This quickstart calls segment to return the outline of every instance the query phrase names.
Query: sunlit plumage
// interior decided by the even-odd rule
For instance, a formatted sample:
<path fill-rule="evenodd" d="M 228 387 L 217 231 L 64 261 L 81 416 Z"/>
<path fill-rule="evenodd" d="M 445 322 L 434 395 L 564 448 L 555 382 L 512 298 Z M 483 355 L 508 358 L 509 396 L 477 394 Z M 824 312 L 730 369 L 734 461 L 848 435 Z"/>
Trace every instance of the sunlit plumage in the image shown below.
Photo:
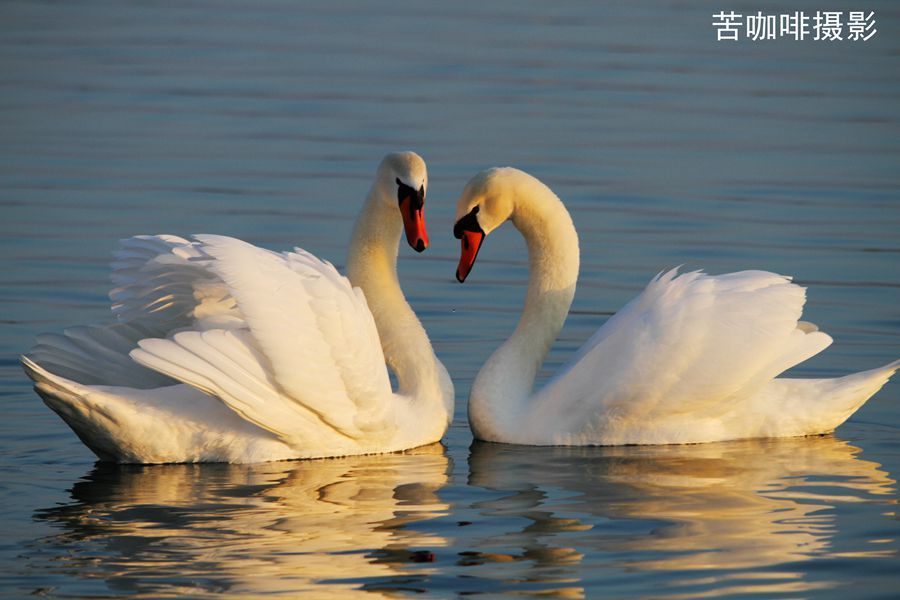
<path fill-rule="evenodd" d="M 452 414 L 453 388 L 426 335 L 399 288 L 396 273 L 397 250 L 402 230 L 396 183 L 425 192 L 425 163 L 414 153 L 396 153 L 383 160 L 356 227 L 348 258 L 348 271 L 359 274 L 354 287 L 329 264 L 300 249 L 278 254 L 226 236 L 197 235 L 192 242 L 175 236 L 140 236 L 123 241 L 113 266 L 113 309 L 121 322 L 112 325 L 75 327 L 62 334 L 45 334 L 23 363 L 39 394 L 100 458 L 137 463 L 218 461 L 245 462 L 361 454 L 401 450 L 440 440 Z M 399 391 L 392 391 L 385 362 L 396 371 Z"/>
<path fill-rule="evenodd" d="M 473 213 L 478 220 L 467 226 L 486 235 L 509 219 L 522 232 L 528 246 L 531 274 L 523 315 L 515 332 L 486 362 L 472 386 L 469 404 L 469 421 L 477 438 L 493 441 L 535 445 L 605 445 L 693 443 L 757 437 L 778 437 L 820 434 L 834 430 L 880 389 L 900 365 L 900 360 L 872 370 L 832 379 L 779 378 L 780 374 L 826 348 L 832 340 L 813 325 L 800 321 L 806 291 L 786 277 L 762 271 L 747 271 L 715 276 L 697 272 L 677 274 L 676 269 L 656 276 L 641 294 L 608 320 L 540 390 L 532 390 L 537 371 L 562 326 L 574 294 L 579 262 L 578 240 L 571 218 L 559 198 L 544 184 L 522 171 L 509 168 L 484 171 L 469 182 L 457 206 L 458 223 Z M 464 280 L 474 258 L 471 246 L 464 251 L 457 277 Z"/>

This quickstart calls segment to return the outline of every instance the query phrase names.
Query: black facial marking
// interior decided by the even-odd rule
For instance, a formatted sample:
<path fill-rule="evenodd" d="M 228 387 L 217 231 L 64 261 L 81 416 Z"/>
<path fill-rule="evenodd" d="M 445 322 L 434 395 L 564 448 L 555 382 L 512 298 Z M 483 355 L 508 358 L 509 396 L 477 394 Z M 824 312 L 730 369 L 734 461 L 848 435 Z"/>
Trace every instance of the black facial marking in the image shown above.
<path fill-rule="evenodd" d="M 454 235 L 456 239 L 461 239 L 465 231 L 480 233 L 485 234 L 479 224 L 476 216 L 480 209 L 477 204 L 469 213 L 457 221 L 457 222 L 454 226 Z"/>
<path fill-rule="evenodd" d="M 420 210 L 424 207 L 425 193 L 424 183 L 418 191 L 413 188 L 402 183 L 400 179 L 396 177 L 396 182 L 398 185 L 398 203 L 402 203 L 405 199 L 410 198 L 409 208 L 411 216 L 414 216 L 415 212 Z"/>

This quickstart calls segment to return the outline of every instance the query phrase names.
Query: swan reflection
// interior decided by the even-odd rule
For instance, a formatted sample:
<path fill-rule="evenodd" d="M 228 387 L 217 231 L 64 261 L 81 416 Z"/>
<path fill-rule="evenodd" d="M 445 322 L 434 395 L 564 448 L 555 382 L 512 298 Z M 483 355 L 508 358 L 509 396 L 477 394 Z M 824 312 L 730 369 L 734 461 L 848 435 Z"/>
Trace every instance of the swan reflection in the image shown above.
<path fill-rule="evenodd" d="M 582 594 L 581 579 L 609 569 L 610 576 L 626 573 L 683 572 L 671 594 L 690 589 L 686 596 L 699 597 L 707 584 L 711 593 L 785 593 L 831 585 L 822 581 L 804 581 L 800 569 L 792 569 L 789 564 L 825 556 L 847 556 L 832 548 L 842 504 L 868 502 L 879 505 L 871 514 L 883 515 L 884 505 L 893 503 L 896 482 L 876 463 L 858 457 L 860 450 L 847 442 L 829 437 L 759 440 L 684 446 L 593 448 L 531 448 L 475 442 L 470 453 L 470 484 L 505 494 L 481 504 L 484 515 L 526 518 L 526 525 L 497 539 L 472 541 L 486 550 L 468 554 L 469 564 L 521 560 L 529 562 L 528 581 L 554 582 L 552 587 L 577 597 Z M 853 554 L 874 556 L 895 550 L 872 546 Z M 519 554 L 492 550 L 513 545 L 523 549 Z M 581 564 L 588 553 L 592 564 Z"/>
<path fill-rule="evenodd" d="M 406 581 L 429 566 L 411 564 L 430 560 L 430 549 L 447 545 L 441 536 L 415 530 L 417 523 L 446 514 L 449 507 L 436 494 L 447 481 L 450 462 L 440 444 L 405 453 L 259 465 L 168 465 L 152 467 L 101 465 L 72 488 L 73 504 L 42 510 L 35 517 L 61 527 L 64 531 L 41 542 L 41 566 L 83 578 L 100 578 L 112 590 L 150 596 L 207 593 L 295 594 L 315 588 L 317 597 L 341 597 L 361 587 L 359 581 L 401 576 Z M 43 562 L 48 551 L 52 561 Z"/>

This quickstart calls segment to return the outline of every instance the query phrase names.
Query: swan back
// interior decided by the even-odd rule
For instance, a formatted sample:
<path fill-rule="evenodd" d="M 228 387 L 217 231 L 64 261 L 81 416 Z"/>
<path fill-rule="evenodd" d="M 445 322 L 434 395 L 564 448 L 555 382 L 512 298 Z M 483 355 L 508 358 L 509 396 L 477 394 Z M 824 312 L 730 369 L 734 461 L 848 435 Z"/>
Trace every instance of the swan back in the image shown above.
<path fill-rule="evenodd" d="M 751 414 L 766 410 L 765 406 L 754 406 L 752 398 L 774 377 L 827 347 L 832 339 L 824 333 L 797 326 L 805 300 L 805 290 L 781 275 L 752 270 L 713 277 L 700 272 L 680 274 L 674 269 L 653 279 L 643 292 L 606 322 L 533 398 L 534 411 L 529 416 L 531 435 L 571 444 L 672 443 L 757 436 L 752 431 L 761 424 Z M 747 432 L 735 436 L 737 424 Z M 546 424 L 552 414 L 552 427 Z"/>

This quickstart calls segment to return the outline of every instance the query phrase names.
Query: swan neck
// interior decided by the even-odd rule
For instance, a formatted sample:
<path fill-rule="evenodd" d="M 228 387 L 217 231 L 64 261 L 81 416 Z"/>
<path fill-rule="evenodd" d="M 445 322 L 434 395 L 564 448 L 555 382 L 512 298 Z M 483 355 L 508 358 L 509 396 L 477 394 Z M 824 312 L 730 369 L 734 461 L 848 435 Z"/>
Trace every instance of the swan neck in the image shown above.
<path fill-rule="evenodd" d="M 377 180 L 370 190 L 365 204 L 355 223 L 347 259 L 347 273 L 352 284 L 362 289 L 376 325 L 386 362 L 397 377 L 398 393 L 419 398 L 440 398 L 440 368 L 424 328 L 408 303 L 401 289 L 397 273 L 398 248 L 403 231 L 396 203 L 388 189 L 382 189 Z"/>
<path fill-rule="evenodd" d="M 563 326 L 574 296 L 579 266 L 578 238 L 571 217 L 558 197 L 548 188 L 532 177 L 523 174 L 526 179 L 516 184 L 514 206 L 510 219 L 526 240 L 529 259 L 529 279 L 524 308 L 514 333 L 488 360 L 476 378 L 470 400 L 470 421 L 480 439 L 492 439 L 504 422 L 511 425 L 515 422 L 514 416 L 527 406 L 539 370 Z"/>

